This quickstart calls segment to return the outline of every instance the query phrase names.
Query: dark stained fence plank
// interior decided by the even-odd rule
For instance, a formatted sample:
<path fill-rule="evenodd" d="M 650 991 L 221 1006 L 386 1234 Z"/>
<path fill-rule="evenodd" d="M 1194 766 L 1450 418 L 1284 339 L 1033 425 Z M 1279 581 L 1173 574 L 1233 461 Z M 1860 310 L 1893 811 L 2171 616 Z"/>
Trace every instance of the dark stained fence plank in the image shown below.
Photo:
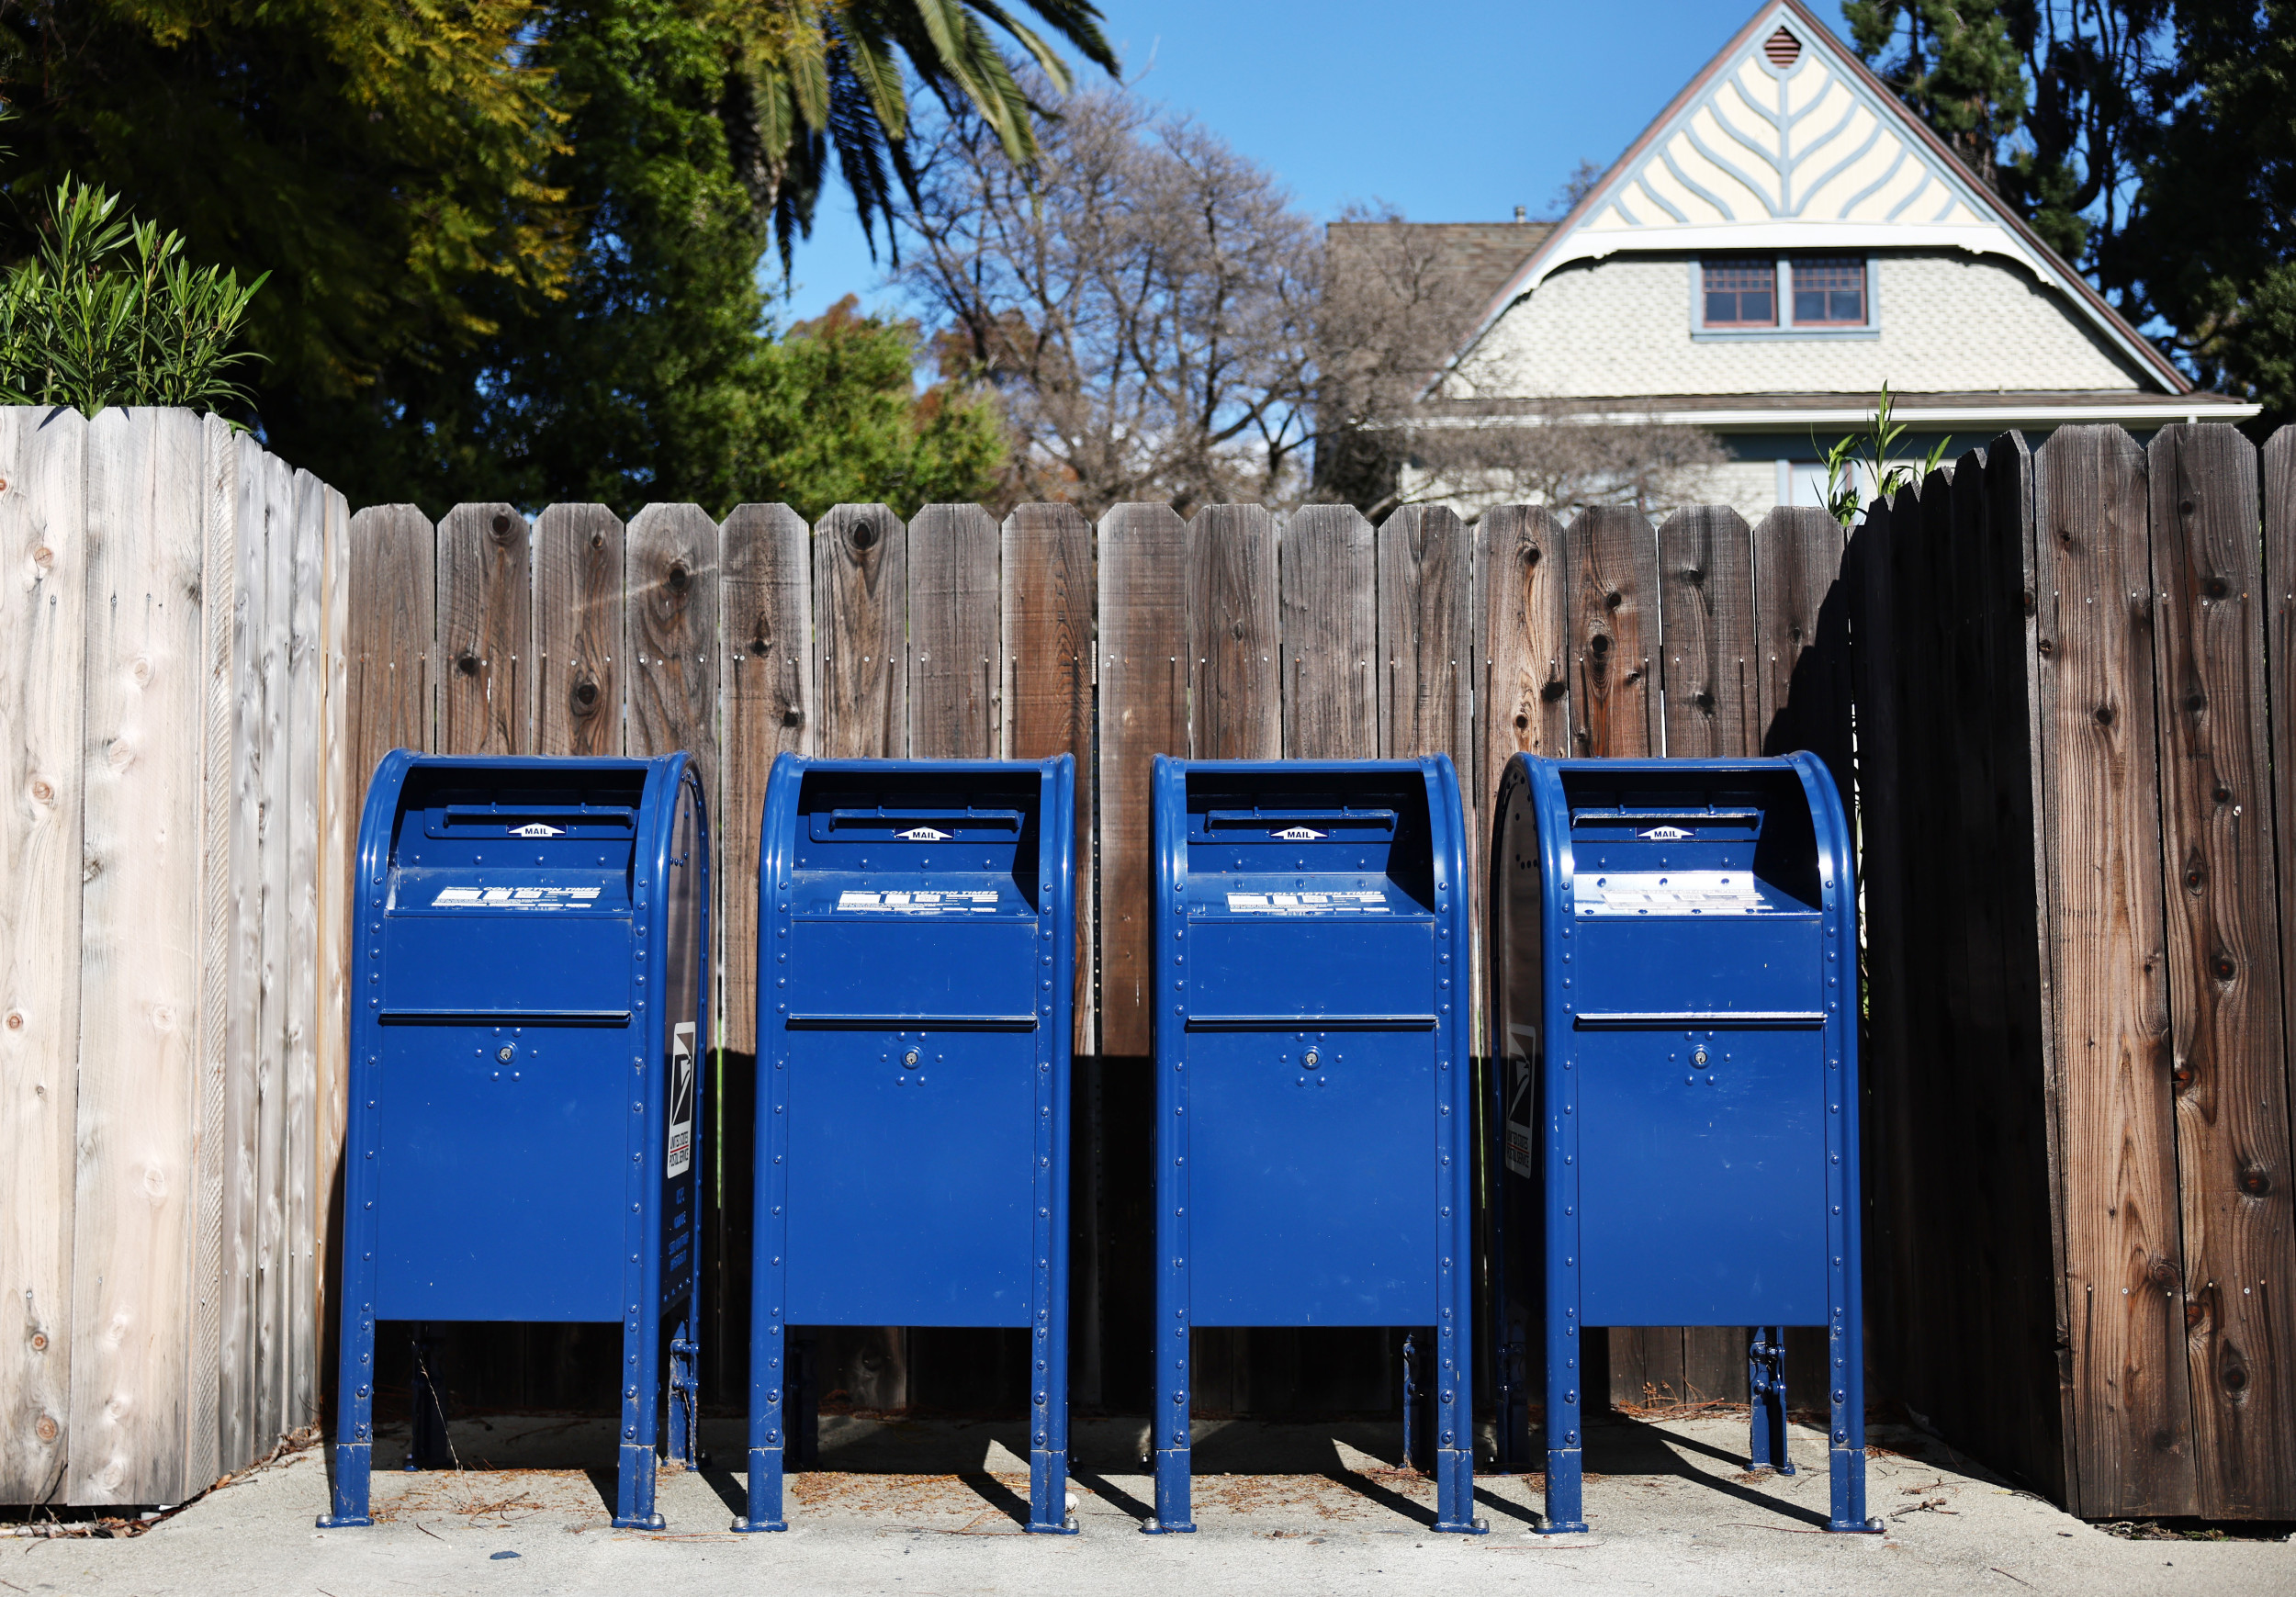
<path fill-rule="evenodd" d="M 2296 427 L 2283 426 L 2267 442 L 2260 455 L 2264 570 L 2259 581 L 2267 597 L 2268 657 L 2269 663 L 2269 726 L 2272 748 L 2275 871 L 2280 917 L 2279 951 L 2284 1007 L 2296 1000 Z M 2281 1073 L 2272 1096 L 2286 1108 L 2296 1092 L 2296 1026 L 2284 1038 Z M 2273 1175 L 2275 1189 L 2286 1187 L 2291 1174 L 2283 1170 Z"/>
<path fill-rule="evenodd" d="M 1154 754 L 1187 755 L 1186 555 L 1188 528 L 1166 504 L 1114 506 L 1100 522 L 1098 568 L 1100 633 L 1100 1052 L 1104 1056 L 1145 1059 L 1153 1050 L 1151 983 L 1152 762 Z"/>
<path fill-rule="evenodd" d="M 1379 729 L 1374 531 L 1352 505 L 1310 505 L 1293 512 L 1283 528 L 1280 553 L 1279 617 L 1282 636 L 1283 754 L 1293 759 L 1376 759 Z"/>
<path fill-rule="evenodd" d="M 1570 701 L 1578 756 L 1595 758 L 1637 758 L 1659 752 L 1649 675 L 1660 635 L 1655 546 L 1647 517 L 1629 507 L 1590 507 L 1571 524 L 1570 581 Z"/>
<path fill-rule="evenodd" d="M 810 531 L 789 506 L 775 504 L 737 506 L 723 523 L 720 568 L 723 812 L 713 816 L 725 931 L 718 1083 L 720 1181 L 707 1203 L 715 1293 L 705 1293 L 704 1395 L 716 1402 L 747 1403 L 750 1235 L 756 1095 L 757 893 L 762 807 L 772 764 L 781 752 L 809 754 L 813 749 L 815 688 Z"/>
<path fill-rule="evenodd" d="M 1075 1072 L 1072 1096 L 1071 1370 L 1074 1401 L 1091 1408 L 1106 1405 L 1111 1360 L 1131 1368 L 1145 1353 L 1143 1340 L 1109 1328 L 1136 1325 L 1146 1308 L 1150 1265 L 1141 1229 L 1154 1230 L 1142 1198 L 1151 1186 L 1148 1165 L 1111 1171 L 1106 1072 L 1096 1053 L 1094 808 L 1094 558 L 1092 528 L 1075 507 L 1062 503 L 1017 506 L 1002 526 L 1000 558 L 1004 755 L 1034 761 L 1069 752 L 1076 759 Z M 1132 1201 L 1129 1230 L 1111 1224 L 1126 1198 Z"/>
<path fill-rule="evenodd" d="M 819 665 L 820 721 L 816 732 L 816 752 L 826 758 L 907 758 L 909 745 L 906 634 L 907 536 L 904 523 L 883 505 L 838 505 L 818 524 L 814 539 L 815 620 Z"/>
<path fill-rule="evenodd" d="M 438 753 L 517 755 L 534 751 L 535 700 L 529 539 L 527 523 L 512 506 L 498 503 L 457 505 L 440 523 L 438 540 L 440 692 Z"/>
<path fill-rule="evenodd" d="M 1673 758 L 1737 758 L 1754 752 L 1761 687 L 1756 648 L 1751 543 L 1745 521 L 1727 506 L 1689 506 L 1672 512 L 1660 527 L 1658 554 L 1664 622 L 1661 676 L 1665 751 Z"/>
<path fill-rule="evenodd" d="M 628 677 L 624 649 L 625 617 L 625 527 L 603 505 L 563 504 L 547 507 L 536 520 L 534 534 L 535 668 L 537 685 L 536 753 L 546 755 L 612 756 L 625 750 L 624 683 Z"/>
<path fill-rule="evenodd" d="M 1847 614 L 1851 599 L 1840 580 L 1845 553 L 1845 531 L 1829 514 L 1814 506 L 1777 506 L 1751 530 L 1755 577 L 1755 646 L 1759 698 L 1755 725 L 1757 752 L 1772 755 L 1804 749 L 1818 752 L 1833 772 L 1847 810 L 1851 797 L 1851 725 Z"/>
<path fill-rule="evenodd" d="M 2265 622 L 2268 611 L 2259 545 L 2256 450 L 2235 427 L 2220 425 L 2165 427 L 2149 446 L 2156 689 L 2159 696 L 2171 1053 L 2185 1264 L 2182 1300 L 2190 1363 L 2192 1445 L 2200 1515 L 2279 1520 L 2296 1515 L 2296 1237 L 2290 1189 L 2289 1124 L 2282 1088 L 2285 1040 L 2279 964 L 2280 925 L 2274 892 Z"/>
<path fill-rule="evenodd" d="M 2043 757 L 2057 1055 L 2063 1072 L 2061 1118 L 2077 1495 L 2071 1511 L 2083 1516 L 2191 1514 L 2200 1511 L 2193 1462 L 2168 1042 L 2153 667 L 2146 536 L 2147 473 L 2142 451 L 2117 427 L 2061 428 L 2037 455 Z"/>
<path fill-rule="evenodd" d="M 911 754 L 916 758 L 996 759 L 1002 747 L 1000 528 L 987 512 L 977 505 L 930 505 L 919 510 L 909 524 L 909 672 Z"/>
<path fill-rule="evenodd" d="M 1282 753 L 1277 526 L 1271 512 L 1255 505 L 1212 505 L 1198 512 L 1187 543 L 1188 643 L 1187 658 L 1192 669 L 1191 755 L 1199 759 L 1275 759 Z"/>

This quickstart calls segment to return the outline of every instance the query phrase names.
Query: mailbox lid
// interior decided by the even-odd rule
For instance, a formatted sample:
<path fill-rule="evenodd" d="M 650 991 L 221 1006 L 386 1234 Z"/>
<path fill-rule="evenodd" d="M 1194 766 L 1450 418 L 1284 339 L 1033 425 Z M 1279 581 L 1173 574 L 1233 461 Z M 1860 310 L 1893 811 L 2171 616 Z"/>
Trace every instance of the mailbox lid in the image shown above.
<path fill-rule="evenodd" d="M 787 975 L 789 1024 L 803 1027 L 876 1021 L 1030 1029 L 1038 1018 L 1037 916 L 1054 898 L 1073 902 L 1073 883 L 1040 881 L 1042 769 L 1033 764 L 968 762 L 841 762 L 809 765 L 804 770 L 790 846 L 789 925 L 761 962 Z"/>
<path fill-rule="evenodd" d="M 391 828 L 378 1015 L 385 1024 L 507 1018 L 617 1026 L 629 1020 L 634 955 L 633 884 L 647 770 L 644 761 L 417 763 L 407 773 Z"/>
<path fill-rule="evenodd" d="M 1186 978 L 1189 1028 L 1304 1020 L 1433 1029 L 1439 1001 L 1438 901 L 1426 771 L 1413 763 L 1362 762 L 1346 765 L 1196 763 L 1187 766 L 1181 900 L 1194 966 Z"/>

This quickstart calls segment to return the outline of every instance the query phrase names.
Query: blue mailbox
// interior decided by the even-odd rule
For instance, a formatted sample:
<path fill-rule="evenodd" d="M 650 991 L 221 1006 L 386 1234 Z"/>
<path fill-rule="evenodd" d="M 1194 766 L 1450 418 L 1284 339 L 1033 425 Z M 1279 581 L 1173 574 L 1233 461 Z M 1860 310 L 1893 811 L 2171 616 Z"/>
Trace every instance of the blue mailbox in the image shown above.
<path fill-rule="evenodd" d="M 1191 1531 L 1189 1333 L 1194 1326 L 1375 1326 L 1432 1328 L 1432 1445 L 1438 1490 L 1437 1530 L 1478 1533 L 1472 1512 L 1470 944 L 1463 808 L 1454 767 L 1441 755 L 1403 762 L 1247 762 L 1156 760 L 1153 773 L 1158 1277 L 1154 1336 L 1155 1531 Z M 1417 1409 L 1407 1360 L 1406 1434 Z"/>
<path fill-rule="evenodd" d="M 1030 1532 L 1067 1534 L 1068 1149 L 1075 929 L 1075 760 L 1067 754 L 1041 762 L 812 760 L 784 754 L 773 765 L 765 801 L 759 880 L 757 1164 L 748 1513 L 736 1530 L 783 1530 L 783 1451 L 795 1438 L 790 1333 L 796 1327 L 891 1324 L 1030 1329 Z"/>
<path fill-rule="evenodd" d="M 377 1321 L 416 1321 L 414 1468 L 444 1421 L 421 1348 L 422 1321 L 618 1321 L 623 1331 L 617 1527 L 660 1528 L 654 1504 L 664 1330 L 669 1329 L 670 1452 L 692 1468 L 703 1097 L 697 1070 L 709 1047 L 707 815 L 700 782 L 683 753 L 651 759 L 445 758 L 393 751 L 370 783 L 358 841 L 344 1208 L 340 1398 L 332 1513 L 321 1525 L 368 1524 Z"/>
<path fill-rule="evenodd" d="M 1857 1155 L 1857 921 L 1850 834 L 1833 780 L 1813 754 L 1737 760 L 1512 760 L 1500 785 L 1489 882 L 1491 1038 L 1504 1066 L 1489 1103 L 1500 1189 L 1491 1229 L 1503 1451 L 1514 1434 L 1515 1342 L 1544 1320 L 1548 1532 L 1581 1531 L 1581 1335 L 1586 1326 L 1749 1325 L 1753 1463 L 1787 1472 L 1783 1327 L 1822 1326 L 1828 1333 L 1832 1530 L 1867 1532 L 1864 1493 Z"/>

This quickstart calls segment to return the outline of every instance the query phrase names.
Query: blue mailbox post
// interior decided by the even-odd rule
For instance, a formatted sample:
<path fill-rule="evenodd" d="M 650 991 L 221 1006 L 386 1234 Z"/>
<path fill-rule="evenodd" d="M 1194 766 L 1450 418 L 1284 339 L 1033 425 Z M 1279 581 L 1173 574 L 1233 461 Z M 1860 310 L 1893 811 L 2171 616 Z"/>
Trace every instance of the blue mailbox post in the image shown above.
<path fill-rule="evenodd" d="M 1782 758 L 1738 760 L 1512 760 L 1501 783 L 1489 885 L 1491 1034 L 1506 1079 L 1492 1091 L 1493 1166 L 1503 1171 L 1492 1228 L 1499 1367 L 1511 1377 L 1514 1340 L 1543 1320 L 1546 1362 L 1547 1531 L 1582 1531 L 1581 1345 L 1585 1326 L 1751 1325 L 1752 1462 L 1786 1470 L 1783 1326 L 1827 1329 L 1833 1531 L 1871 1531 L 1864 1499 L 1857 1153 L 1857 925 L 1850 835 L 1833 780 L 1812 754 Z M 1501 1438 L 1514 1434 L 1512 1391 L 1501 1391 Z"/>
<path fill-rule="evenodd" d="M 416 1321 L 414 1468 L 442 1416 L 422 1351 L 422 1322 L 465 1321 L 619 1321 L 623 1331 L 617 1527 L 660 1528 L 654 1504 L 664 1328 L 669 1328 L 670 1451 L 692 1468 L 702 1150 L 707 1146 L 699 1065 L 708 1051 L 708 817 L 700 783 L 684 754 L 639 759 L 424 757 L 400 749 L 384 758 L 369 787 L 357 849 L 337 1462 L 329 1525 L 368 1524 L 377 1321 Z"/>
<path fill-rule="evenodd" d="M 1480 1532 L 1472 1513 L 1470 945 L 1463 809 L 1455 770 L 1441 755 L 1393 762 L 1155 762 L 1153 775 L 1158 1276 L 1154 1338 L 1155 1532 L 1191 1531 L 1189 1333 L 1194 1326 L 1397 1326 L 1434 1328 L 1432 1424 L 1440 1531 Z M 1417 1405 L 1406 1386 L 1406 1434 Z"/>
<path fill-rule="evenodd" d="M 891 1324 L 1030 1329 L 1030 1532 L 1066 1534 L 1069 1102 L 1075 930 L 1075 759 L 1066 754 L 1042 762 L 810 760 L 784 754 L 775 763 L 766 793 L 759 879 L 758 1030 L 760 1043 L 748 1514 L 737 1530 L 783 1530 L 783 1456 L 794 1425 L 790 1333 L 796 1327 Z"/>

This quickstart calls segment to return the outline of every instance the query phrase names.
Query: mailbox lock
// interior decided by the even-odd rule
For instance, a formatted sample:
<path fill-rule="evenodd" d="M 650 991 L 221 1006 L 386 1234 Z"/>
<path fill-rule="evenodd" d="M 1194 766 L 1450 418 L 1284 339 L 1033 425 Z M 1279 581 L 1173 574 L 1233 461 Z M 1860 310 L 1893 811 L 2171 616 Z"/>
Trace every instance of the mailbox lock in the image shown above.
<path fill-rule="evenodd" d="M 1699 1046 L 1694 1052 L 1692 1063 L 1698 1068 L 1705 1068 L 1708 1065 L 1709 1057 L 1706 1049 L 1703 1046 Z"/>
<path fill-rule="evenodd" d="M 505 1044 L 497 1051 L 497 1058 L 500 1063 L 506 1064 L 511 1063 L 515 1055 L 515 1050 L 512 1045 Z"/>
<path fill-rule="evenodd" d="M 905 1066 L 913 1067 L 918 1063 L 920 1057 L 919 1051 L 915 1048 L 910 1048 L 904 1052 L 903 1063 Z"/>
<path fill-rule="evenodd" d="M 1315 1047 L 1310 1047 L 1302 1055 L 1301 1063 L 1303 1068 L 1311 1069 L 1317 1068 L 1320 1063 L 1320 1052 Z"/>

